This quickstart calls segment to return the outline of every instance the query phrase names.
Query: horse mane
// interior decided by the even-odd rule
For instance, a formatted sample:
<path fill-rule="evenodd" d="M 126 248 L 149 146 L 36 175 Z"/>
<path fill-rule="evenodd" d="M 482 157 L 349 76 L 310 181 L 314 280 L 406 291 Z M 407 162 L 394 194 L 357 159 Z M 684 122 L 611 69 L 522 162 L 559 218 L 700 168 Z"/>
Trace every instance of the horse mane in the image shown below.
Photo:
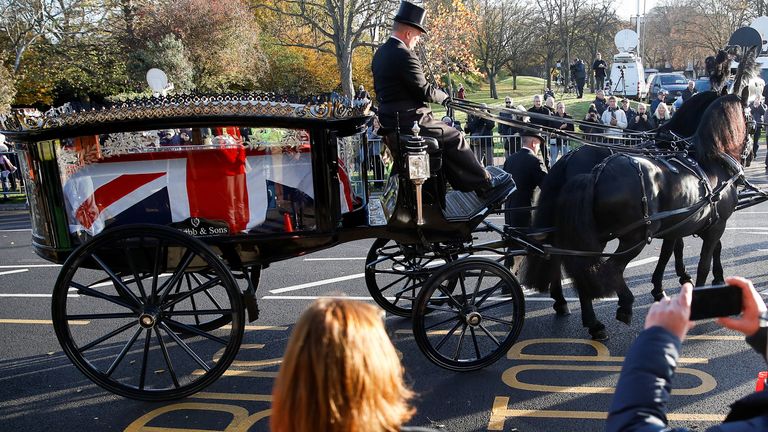
<path fill-rule="evenodd" d="M 688 137 L 693 136 L 701 122 L 702 114 L 711 103 L 716 100 L 719 96 L 715 91 L 704 91 L 695 94 L 683 104 L 675 113 L 670 120 L 658 129 L 657 135 L 669 132 L 680 137 Z"/>
<path fill-rule="evenodd" d="M 701 162 L 708 160 L 716 160 L 721 153 L 725 153 L 740 161 L 742 151 L 745 141 L 747 130 L 741 98 L 736 95 L 731 94 L 719 98 L 712 102 L 702 116 L 701 121 L 693 138 L 695 144 L 697 159 Z"/>
<path fill-rule="evenodd" d="M 721 93 L 730 74 L 730 61 L 728 52 L 723 50 L 719 50 L 716 56 L 710 56 L 705 59 L 705 70 L 710 79 L 711 89 L 717 93 Z"/>

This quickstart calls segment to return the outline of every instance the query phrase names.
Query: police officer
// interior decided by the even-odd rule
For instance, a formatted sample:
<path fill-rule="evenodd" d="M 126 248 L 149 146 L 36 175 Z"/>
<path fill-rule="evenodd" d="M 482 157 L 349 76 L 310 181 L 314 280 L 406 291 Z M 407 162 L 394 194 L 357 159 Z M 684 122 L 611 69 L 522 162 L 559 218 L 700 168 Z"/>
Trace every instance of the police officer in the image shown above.
<path fill-rule="evenodd" d="M 462 134 L 458 131 L 435 118 L 427 102 L 446 104 L 451 100 L 448 95 L 426 81 L 420 61 L 413 50 L 416 46 L 422 34 L 426 33 L 423 23 L 426 11 L 413 3 L 403 1 L 394 20 L 391 36 L 375 53 L 372 62 L 372 69 L 376 96 L 379 103 L 379 118 L 384 127 L 393 128 L 399 117 L 399 125 L 402 130 L 409 131 L 416 120 L 421 128 L 421 135 L 434 137 L 439 140 L 443 149 L 445 174 L 454 189 L 467 192 L 474 191 L 481 195 L 489 194 L 494 188 L 508 185 L 512 181 L 510 176 L 491 177 L 487 171 L 481 166 Z"/>

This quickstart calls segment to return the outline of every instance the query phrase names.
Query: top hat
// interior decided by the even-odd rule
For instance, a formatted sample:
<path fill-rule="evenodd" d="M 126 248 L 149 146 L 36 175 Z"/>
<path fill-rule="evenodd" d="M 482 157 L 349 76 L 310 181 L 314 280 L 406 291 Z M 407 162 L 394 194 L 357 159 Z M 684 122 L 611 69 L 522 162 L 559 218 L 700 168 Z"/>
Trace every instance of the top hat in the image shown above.
<path fill-rule="evenodd" d="M 545 142 L 545 138 L 543 136 L 538 130 L 531 129 L 527 129 L 523 131 L 522 130 L 521 136 L 524 137 L 526 136 L 538 138 L 542 144 Z"/>
<path fill-rule="evenodd" d="M 402 1 L 399 9 L 394 19 L 394 21 L 412 26 L 420 30 L 425 33 L 427 32 L 423 25 L 426 12 L 423 8 L 407 1 Z"/>

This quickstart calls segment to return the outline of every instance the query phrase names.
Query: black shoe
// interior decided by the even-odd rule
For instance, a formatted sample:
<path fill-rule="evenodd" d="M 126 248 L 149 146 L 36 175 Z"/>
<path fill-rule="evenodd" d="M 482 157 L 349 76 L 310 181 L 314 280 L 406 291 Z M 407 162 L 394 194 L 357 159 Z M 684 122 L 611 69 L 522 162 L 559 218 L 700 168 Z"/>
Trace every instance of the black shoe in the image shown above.
<path fill-rule="evenodd" d="M 490 178 L 485 185 L 475 192 L 481 199 L 486 199 L 492 196 L 496 192 L 510 184 L 513 180 L 511 175 L 506 172 L 502 172 L 497 175 Z"/>

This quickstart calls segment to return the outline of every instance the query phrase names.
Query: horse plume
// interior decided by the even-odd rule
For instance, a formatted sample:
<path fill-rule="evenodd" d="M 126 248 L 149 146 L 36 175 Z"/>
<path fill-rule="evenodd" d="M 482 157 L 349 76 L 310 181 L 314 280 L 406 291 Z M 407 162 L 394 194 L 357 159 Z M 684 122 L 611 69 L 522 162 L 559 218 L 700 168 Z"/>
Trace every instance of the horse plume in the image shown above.
<path fill-rule="evenodd" d="M 760 66 L 756 61 L 757 51 L 758 47 L 751 47 L 746 49 L 740 59 L 734 82 L 733 88 L 731 93 L 737 95 L 741 96 L 742 90 L 749 85 L 754 77 L 759 76 Z M 742 102 L 746 103 L 746 99 Z"/>
<path fill-rule="evenodd" d="M 710 56 L 705 59 L 705 68 L 710 80 L 710 84 L 713 91 L 720 93 L 725 85 L 729 73 L 730 65 L 729 54 L 723 50 L 719 50 L 716 56 Z"/>

